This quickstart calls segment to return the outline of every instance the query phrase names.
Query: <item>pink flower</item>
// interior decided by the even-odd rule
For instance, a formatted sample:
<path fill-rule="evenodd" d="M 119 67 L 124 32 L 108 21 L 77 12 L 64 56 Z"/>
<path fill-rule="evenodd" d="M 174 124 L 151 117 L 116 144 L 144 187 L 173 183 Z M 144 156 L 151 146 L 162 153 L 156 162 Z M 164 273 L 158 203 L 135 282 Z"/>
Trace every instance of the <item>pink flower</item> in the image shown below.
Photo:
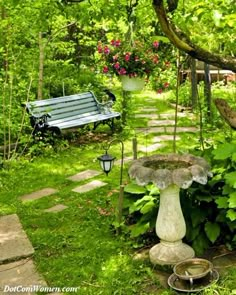
<path fill-rule="evenodd" d="M 154 41 L 153 44 L 154 47 L 157 48 L 159 47 L 159 42 L 158 41 Z"/>
<path fill-rule="evenodd" d="M 105 54 L 109 54 L 110 52 L 110 50 L 108 46 L 105 46 L 104 48 L 104 52 Z"/>
<path fill-rule="evenodd" d="M 131 73 L 130 72 L 129 77 L 137 77 L 138 76 L 137 73 Z"/>
<path fill-rule="evenodd" d="M 121 41 L 120 40 L 116 40 L 115 42 L 115 46 L 118 47 L 121 45 Z"/>
<path fill-rule="evenodd" d="M 157 90 L 157 93 L 160 94 L 164 91 L 160 88 L 160 89 Z"/>
<path fill-rule="evenodd" d="M 163 86 L 165 87 L 163 88 L 167 88 L 171 85 L 167 82 L 165 82 Z"/>
<path fill-rule="evenodd" d="M 104 66 L 103 69 L 103 73 L 108 73 L 109 71 L 109 70 L 108 66 Z"/>
<path fill-rule="evenodd" d="M 126 73 L 126 69 L 124 68 L 122 68 L 118 71 L 119 75 L 125 75 Z"/>
<path fill-rule="evenodd" d="M 117 61 L 118 59 L 118 55 L 117 54 L 112 57 L 113 59 L 113 61 Z"/>
<path fill-rule="evenodd" d="M 98 53 L 102 53 L 103 51 L 102 46 L 100 45 L 97 47 Z"/>
<path fill-rule="evenodd" d="M 115 70 L 116 69 L 119 69 L 120 67 L 119 61 L 118 63 L 117 61 L 114 65 Z"/>
<path fill-rule="evenodd" d="M 115 46 L 115 42 L 116 42 L 113 38 L 110 43 L 112 46 Z"/>
<path fill-rule="evenodd" d="M 130 53 L 128 53 L 130 52 L 126 53 L 124 58 L 125 58 L 126 61 L 129 61 L 130 59 Z"/>

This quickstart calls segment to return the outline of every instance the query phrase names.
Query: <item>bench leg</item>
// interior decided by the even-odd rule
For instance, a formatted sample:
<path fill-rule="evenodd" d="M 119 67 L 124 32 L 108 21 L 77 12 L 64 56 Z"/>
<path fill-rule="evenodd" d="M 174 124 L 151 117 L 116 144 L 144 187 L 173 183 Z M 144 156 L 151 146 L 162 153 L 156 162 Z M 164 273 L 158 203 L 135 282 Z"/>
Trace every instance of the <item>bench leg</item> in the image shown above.
<path fill-rule="evenodd" d="M 107 125 L 109 126 L 113 134 L 115 128 L 114 119 L 115 118 L 111 118 L 103 121 L 95 122 L 94 121 L 94 126 L 93 130 L 95 130 L 100 124 Z"/>

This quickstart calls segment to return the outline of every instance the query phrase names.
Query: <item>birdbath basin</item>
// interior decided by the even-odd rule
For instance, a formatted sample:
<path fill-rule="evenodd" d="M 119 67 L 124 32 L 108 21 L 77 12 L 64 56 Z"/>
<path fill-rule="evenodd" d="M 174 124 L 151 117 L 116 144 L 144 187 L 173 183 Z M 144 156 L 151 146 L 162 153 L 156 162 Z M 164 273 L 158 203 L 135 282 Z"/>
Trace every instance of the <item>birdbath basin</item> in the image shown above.
<path fill-rule="evenodd" d="M 194 156 L 190 154 L 185 154 L 181 155 L 175 154 L 159 154 L 140 158 L 137 160 L 133 161 L 129 169 L 129 175 L 131 178 L 136 180 L 137 184 L 143 186 L 153 182 L 160 190 L 160 203 L 156 223 L 156 235 L 160 238 L 160 242 L 151 248 L 150 253 L 150 259 L 153 264 L 172 265 L 184 260 L 193 258 L 195 254 L 193 249 L 182 241 L 186 233 L 186 226 L 181 207 L 179 195 L 180 188 L 185 189 L 189 188 L 193 181 L 206 185 L 208 176 L 211 176 L 210 167 L 208 163 L 203 158 Z"/>

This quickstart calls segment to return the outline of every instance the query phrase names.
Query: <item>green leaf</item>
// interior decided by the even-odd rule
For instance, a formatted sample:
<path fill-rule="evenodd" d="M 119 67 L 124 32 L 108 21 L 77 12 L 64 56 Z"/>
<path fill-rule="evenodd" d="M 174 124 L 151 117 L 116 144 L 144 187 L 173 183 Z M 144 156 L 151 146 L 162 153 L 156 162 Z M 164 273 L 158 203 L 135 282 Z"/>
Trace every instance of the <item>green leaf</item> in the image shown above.
<path fill-rule="evenodd" d="M 236 152 L 232 154 L 232 161 L 235 162 L 236 162 Z"/>
<path fill-rule="evenodd" d="M 214 243 L 216 241 L 220 234 L 220 227 L 218 223 L 207 222 L 205 225 L 205 231 L 207 236 L 212 243 Z"/>
<path fill-rule="evenodd" d="M 160 193 L 160 191 L 158 187 L 152 184 L 153 185 L 149 185 L 146 187 L 149 192 L 150 195 L 159 195 Z"/>
<path fill-rule="evenodd" d="M 131 238 L 136 237 L 145 233 L 149 228 L 149 221 L 148 223 L 142 224 L 143 223 L 138 223 L 132 227 L 131 232 Z"/>
<path fill-rule="evenodd" d="M 154 204 L 153 200 L 150 201 L 143 206 L 140 211 L 142 214 L 145 214 L 151 211 L 152 211 L 155 206 L 155 202 Z"/>
<path fill-rule="evenodd" d="M 170 41 L 167 37 L 161 36 L 156 36 L 152 37 L 152 39 L 153 41 L 157 40 L 158 41 L 162 41 L 164 43 L 170 43 Z"/>
<path fill-rule="evenodd" d="M 236 211 L 232 209 L 229 209 L 227 212 L 226 216 L 232 221 L 235 221 L 236 219 Z"/>
<path fill-rule="evenodd" d="M 223 188 L 222 194 L 225 195 L 229 195 L 232 191 L 233 189 L 227 184 L 225 184 Z"/>
<path fill-rule="evenodd" d="M 193 227 L 196 227 L 197 226 L 204 221 L 207 215 L 207 212 L 203 210 L 202 210 L 199 208 L 193 208 L 193 211 L 191 213 L 191 218 Z"/>
<path fill-rule="evenodd" d="M 203 232 L 199 234 L 198 238 L 194 240 L 192 245 L 197 255 L 199 255 L 203 253 L 208 247 L 209 249 L 209 241 L 204 233 L 205 232 Z"/>
<path fill-rule="evenodd" d="M 230 196 L 228 201 L 229 203 L 229 208 L 236 208 L 236 192 L 234 192 L 229 195 Z"/>
<path fill-rule="evenodd" d="M 225 176 L 226 183 L 230 185 L 234 188 L 236 188 L 236 171 L 230 173 L 227 173 Z"/>
<path fill-rule="evenodd" d="M 139 211 L 146 203 L 147 202 L 152 201 L 154 198 L 151 196 L 147 196 L 149 195 L 145 196 L 142 198 L 138 200 L 130 206 L 129 213 L 134 213 L 132 212 Z"/>
<path fill-rule="evenodd" d="M 196 198 L 196 199 L 200 201 L 204 201 L 208 203 L 212 201 L 213 198 L 209 195 L 208 196 L 204 195 L 200 196 L 201 195 L 197 195 Z"/>
<path fill-rule="evenodd" d="M 213 10 L 213 19 L 216 26 L 220 26 L 220 22 L 222 18 L 222 13 L 218 10 Z"/>
<path fill-rule="evenodd" d="M 215 204 L 216 203 L 218 208 L 221 209 L 227 209 L 228 207 L 228 197 L 219 197 L 215 200 Z"/>
<path fill-rule="evenodd" d="M 214 156 L 214 159 L 219 160 L 224 160 L 231 157 L 234 152 L 235 154 L 236 150 L 236 145 L 234 144 L 227 143 L 220 145 L 217 149 L 212 152 Z"/>
<path fill-rule="evenodd" d="M 187 227 L 187 231 L 186 236 L 187 240 L 192 242 L 193 241 L 197 238 L 201 230 L 201 226 L 197 226 L 197 227 L 189 229 Z"/>
<path fill-rule="evenodd" d="M 131 184 L 127 184 L 124 189 L 125 192 L 133 194 L 145 194 L 146 190 L 145 188 L 138 185 L 134 183 L 129 183 Z"/>

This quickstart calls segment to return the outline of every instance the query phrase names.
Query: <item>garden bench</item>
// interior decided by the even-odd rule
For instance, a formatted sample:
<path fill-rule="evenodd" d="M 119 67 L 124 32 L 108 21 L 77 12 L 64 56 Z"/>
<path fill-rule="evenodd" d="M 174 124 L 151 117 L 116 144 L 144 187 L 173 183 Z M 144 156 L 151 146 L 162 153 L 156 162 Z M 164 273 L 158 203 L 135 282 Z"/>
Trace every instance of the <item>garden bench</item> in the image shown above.
<path fill-rule="evenodd" d="M 114 118 L 120 118 L 120 113 L 112 111 L 111 109 L 113 102 L 109 101 L 105 103 L 100 103 L 97 99 L 92 91 L 66 96 L 47 99 L 24 103 L 23 105 L 30 117 L 30 122 L 33 129 L 33 135 L 40 134 L 44 135 L 45 133 L 49 131 L 53 134 L 60 135 L 62 130 L 75 128 L 76 127 L 82 127 L 91 123 L 95 126 L 93 127 L 94 131 L 100 124 L 107 124 L 114 131 Z"/>

